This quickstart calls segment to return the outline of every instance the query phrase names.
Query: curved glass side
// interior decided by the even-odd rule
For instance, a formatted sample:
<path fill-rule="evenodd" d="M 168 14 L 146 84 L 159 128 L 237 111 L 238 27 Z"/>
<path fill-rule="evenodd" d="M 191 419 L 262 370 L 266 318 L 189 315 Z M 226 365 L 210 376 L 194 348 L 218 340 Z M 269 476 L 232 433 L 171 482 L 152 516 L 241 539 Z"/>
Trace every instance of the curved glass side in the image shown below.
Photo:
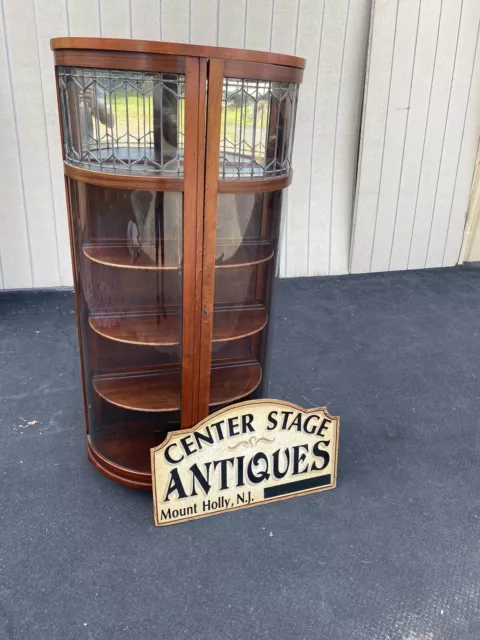
<path fill-rule="evenodd" d="M 244 79 L 224 78 L 222 102 L 219 175 L 220 179 L 267 179 L 286 175 L 291 171 L 294 129 L 298 95 L 298 84 Z"/>
<path fill-rule="evenodd" d="M 179 177 L 183 176 L 185 75 L 181 74 L 125 71 L 67 67 L 57 67 L 57 74 L 64 142 L 64 160 L 72 166 L 111 173 Z"/>
<path fill-rule="evenodd" d="M 179 428 L 181 400 L 182 272 L 182 194 L 106 188 L 68 179 L 75 274 L 82 342 L 90 443 L 98 453 L 112 465 L 148 475 L 150 471 L 150 448 L 160 443 L 168 430 Z"/>
<path fill-rule="evenodd" d="M 268 377 L 268 361 L 272 291 L 277 270 L 282 191 L 268 193 L 250 194 L 219 194 L 217 205 L 217 235 L 215 269 L 210 406 L 212 411 L 229 402 L 262 396 Z"/>

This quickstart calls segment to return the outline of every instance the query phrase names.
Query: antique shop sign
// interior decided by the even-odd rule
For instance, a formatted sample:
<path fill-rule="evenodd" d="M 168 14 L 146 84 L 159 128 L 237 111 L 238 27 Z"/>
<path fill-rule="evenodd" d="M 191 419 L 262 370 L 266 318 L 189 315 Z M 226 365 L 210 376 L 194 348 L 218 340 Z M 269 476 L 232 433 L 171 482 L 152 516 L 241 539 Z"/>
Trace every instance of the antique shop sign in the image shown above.
<path fill-rule="evenodd" d="M 190 429 L 170 433 L 162 444 L 151 450 L 155 525 L 162 526 L 333 488 L 336 482 L 339 418 L 330 416 L 325 407 L 306 410 L 287 402 L 274 400 L 254 400 L 230 406 L 213 414 Z"/>

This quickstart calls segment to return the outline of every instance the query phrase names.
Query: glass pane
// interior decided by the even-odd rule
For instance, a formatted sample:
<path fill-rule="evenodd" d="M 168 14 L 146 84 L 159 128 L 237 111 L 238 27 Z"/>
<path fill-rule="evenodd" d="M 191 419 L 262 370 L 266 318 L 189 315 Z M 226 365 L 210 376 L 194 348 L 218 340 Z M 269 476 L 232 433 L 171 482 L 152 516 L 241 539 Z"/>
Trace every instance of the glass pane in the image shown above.
<path fill-rule="evenodd" d="M 181 334 L 182 272 L 182 193 L 111 189 L 69 180 L 69 188 L 75 249 L 75 264 L 90 426 L 89 436 L 96 450 L 111 462 L 145 474 L 150 471 L 149 450 L 163 439 L 167 430 L 179 428 L 181 399 Z"/>
<path fill-rule="evenodd" d="M 212 366 L 210 400 L 212 410 L 223 404 L 242 398 L 247 399 L 262 394 L 261 381 L 266 379 L 265 370 L 272 286 L 276 271 L 281 205 L 281 191 L 271 193 L 251 194 L 219 194 L 217 205 L 217 237 L 215 271 L 213 332 L 212 341 Z"/>
<path fill-rule="evenodd" d="M 183 176 L 184 122 L 184 102 L 185 88 L 184 75 L 178 74 L 106 70 L 83 68 L 57 67 L 63 128 L 65 161 L 73 166 L 122 174 L 141 173 L 174 177 Z"/>
<path fill-rule="evenodd" d="M 247 178 L 270 178 L 288 174 L 291 168 L 291 158 L 293 143 L 295 117 L 298 93 L 298 84 L 240 79 L 225 78 L 223 88 L 221 128 L 219 177 L 224 179 Z"/>

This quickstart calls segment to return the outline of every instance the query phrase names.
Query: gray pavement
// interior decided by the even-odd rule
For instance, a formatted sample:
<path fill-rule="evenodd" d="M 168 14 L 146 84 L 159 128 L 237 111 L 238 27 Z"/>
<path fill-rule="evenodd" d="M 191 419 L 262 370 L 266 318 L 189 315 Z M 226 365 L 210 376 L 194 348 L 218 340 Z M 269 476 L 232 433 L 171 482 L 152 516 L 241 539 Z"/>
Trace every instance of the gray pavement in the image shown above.
<path fill-rule="evenodd" d="M 280 639 L 363 640 L 479 640 L 480 624 L 480 270 L 473 268 L 281 281 L 274 316 L 276 334 L 269 395 L 309 406 L 327 404 L 331 413 L 341 416 L 338 489 L 331 491 L 161 529 L 153 527 L 151 495 L 119 486 L 96 472 L 86 458 L 73 298 L 71 292 L 3 293 L 0 302 L 0 639 L 21 640 Z"/>

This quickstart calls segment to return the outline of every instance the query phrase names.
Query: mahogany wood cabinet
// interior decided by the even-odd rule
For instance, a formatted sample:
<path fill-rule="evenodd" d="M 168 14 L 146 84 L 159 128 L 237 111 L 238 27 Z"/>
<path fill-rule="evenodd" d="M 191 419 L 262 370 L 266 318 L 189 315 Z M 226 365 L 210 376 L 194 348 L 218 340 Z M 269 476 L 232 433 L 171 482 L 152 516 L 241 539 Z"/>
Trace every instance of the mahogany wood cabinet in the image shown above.
<path fill-rule="evenodd" d="M 150 449 L 161 442 L 169 430 L 188 428 L 225 404 L 261 396 L 268 356 L 268 332 L 272 285 L 277 267 L 282 191 L 292 180 L 292 149 L 298 92 L 305 60 L 296 57 L 260 52 L 146 41 L 57 37 L 50 42 L 54 53 L 64 162 L 87 431 L 87 454 L 95 466 L 110 478 L 137 488 L 151 488 Z"/>

